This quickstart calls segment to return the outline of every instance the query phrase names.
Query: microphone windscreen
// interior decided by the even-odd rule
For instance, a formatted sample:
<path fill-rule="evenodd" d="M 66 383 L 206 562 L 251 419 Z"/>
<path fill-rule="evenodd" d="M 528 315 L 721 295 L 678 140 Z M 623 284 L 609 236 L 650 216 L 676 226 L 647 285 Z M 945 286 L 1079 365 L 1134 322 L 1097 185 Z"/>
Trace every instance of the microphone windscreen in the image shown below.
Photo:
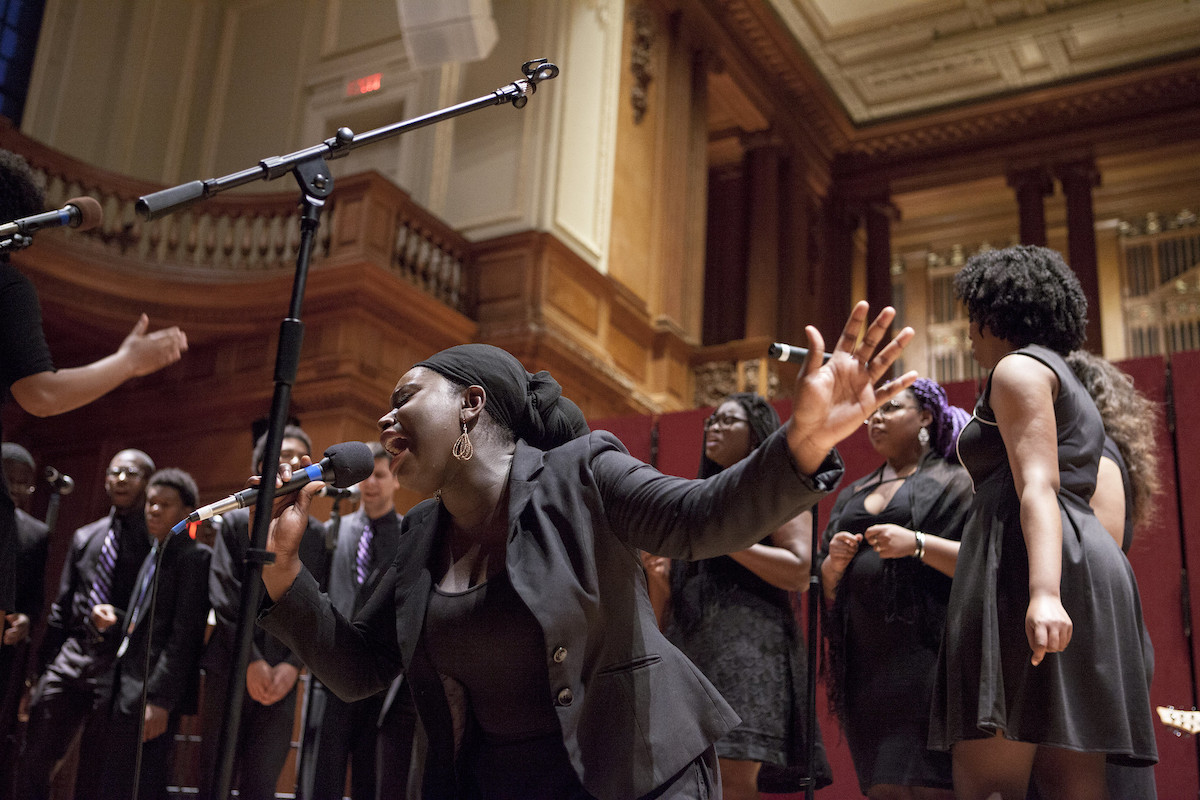
<path fill-rule="evenodd" d="M 324 452 L 324 457 L 329 459 L 334 478 L 329 483 L 338 488 L 345 488 L 362 481 L 371 475 L 374 470 L 374 458 L 369 446 L 362 442 L 345 442 L 332 446 Z"/>
<path fill-rule="evenodd" d="M 65 205 L 74 206 L 80 211 L 80 221 L 74 227 L 81 231 L 92 229 L 99 226 L 103 220 L 103 214 L 101 206 L 98 201 L 91 197 L 84 196 L 69 199 Z"/>

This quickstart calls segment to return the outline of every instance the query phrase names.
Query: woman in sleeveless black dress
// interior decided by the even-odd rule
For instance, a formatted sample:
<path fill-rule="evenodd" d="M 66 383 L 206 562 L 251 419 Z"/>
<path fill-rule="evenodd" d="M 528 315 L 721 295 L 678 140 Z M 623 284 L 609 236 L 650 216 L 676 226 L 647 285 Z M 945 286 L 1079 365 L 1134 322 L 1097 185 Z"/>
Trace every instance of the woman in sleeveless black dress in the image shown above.
<path fill-rule="evenodd" d="M 1056 252 L 1040 247 L 1020 246 L 973 256 L 956 278 L 956 290 L 967 306 L 975 359 L 991 371 L 972 420 L 959 437 L 959 455 L 973 478 L 976 493 L 963 535 L 937 671 L 930 725 L 930 747 L 951 750 L 956 794 L 961 800 L 999 796 L 1005 800 L 1024 800 L 1031 774 L 1044 798 L 1106 798 L 1105 762 L 1152 765 L 1157 759 L 1148 694 L 1150 650 L 1132 569 L 1089 506 L 1104 438 L 1099 412 L 1062 357 L 1083 342 L 1087 303 L 1077 280 Z"/>

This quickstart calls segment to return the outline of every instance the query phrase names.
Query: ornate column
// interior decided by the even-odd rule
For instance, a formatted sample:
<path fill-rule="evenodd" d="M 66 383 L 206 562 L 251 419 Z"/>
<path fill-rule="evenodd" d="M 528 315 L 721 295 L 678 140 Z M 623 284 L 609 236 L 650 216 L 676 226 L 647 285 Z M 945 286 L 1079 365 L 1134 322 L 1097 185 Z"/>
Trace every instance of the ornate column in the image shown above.
<path fill-rule="evenodd" d="M 851 298 L 855 236 L 862 221 L 861 206 L 836 195 L 829 199 L 827 208 L 826 229 L 828 255 L 824 267 L 823 283 L 825 290 L 822 295 L 830 305 L 820 321 L 813 320 L 823 332 L 828 330 L 836 335 L 844 321 L 850 303 L 858 298 Z M 833 344 L 827 340 L 826 347 L 831 349 Z"/>
<path fill-rule="evenodd" d="M 892 221 L 898 218 L 898 210 L 891 202 L 887 194 L 865 201 L 863 211 L 866 235 L 866 259 L 867 299 L 873 313 L 893 303 L 891 273 L 891 256 L 890 229 Z"/>
<path fill-rule="evenodd" d="M 772 135 L 759 136 L 746 141 L 745 170 L 749 191 L 747 201 L 746 304 L 745 337 L 777 337 L 778 331 L 780 236 L 780 177 L 782 149 Z"/>
<path fill-rule="evenodd" d="M 1097 353 L 1102 351 L 1098 265 L 1094 214 L 1092 200 L 1092 189 L 1100 184 L 1100 176 L 1091 157 L 1079 160 L 1055 165 L 1054 172 L 1061 183 L 1066 200 L 1068 231 L 1068 262 L 1079 279 L 1088 302 L 1088 314 L 1086 348 Z"/>
<path fill-rule="evenodd" d="M 1020 243 L 1029 245 L 1046 246 L 1047 242 L 1044 203 L 1044 198 L 1053 193 L 1053 180 L 1049 171 L 1041 165 L 1035 167 L 1014 169 L 1007 173 L 1007 184 L 1014 189 L 1019 209 Z"/>

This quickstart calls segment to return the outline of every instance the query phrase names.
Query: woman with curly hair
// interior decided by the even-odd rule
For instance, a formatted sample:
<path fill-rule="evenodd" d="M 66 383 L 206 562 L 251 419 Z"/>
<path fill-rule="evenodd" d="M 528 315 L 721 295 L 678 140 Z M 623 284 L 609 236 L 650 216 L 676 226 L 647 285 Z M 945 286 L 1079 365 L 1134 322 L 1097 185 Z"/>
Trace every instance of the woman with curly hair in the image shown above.
<path fill-rule="evenodd" d="M 1031 776 L 1044 798 L 1105 798 L 1105 761 L 1141 766 L 1157 762 L 1148 692 L 1151 654 L 1133 571 L 1088 504 L 1095 490 L 1105 431 L 1097 408 L 1064 359 L 1083 343 L 1087 308 L 1080 284 L 1058 253 L 1042 247 L 1019 246 L 973 256 L 955 279 L 956 292 L 967 307 L 974 358 L 990 373 L 972 419 L 959 437 L 959 455 L 974 481 L 975 494 L 964 528 L 938 664 L 930 725 L 930 747 L 951 752 L 956 796 L 962 800 L 999 796 L 1005 800 L 1025 800 Z"/>
<path fill-rule="evenodd" d="M 806 513 L 792 519 L 751 547 L 720 557 L 691 562 L 679 559 L 670 562 L 668 611 L 665 616 L 667 638 L 694 662 L 742 718 L 741 724 L 716 743 L 725 800 L 757 800 L 762 780 L 786 780 L 786 768 L 803 766 L 806 670 L 804 644 L 797 628 L 791 602 L 792 593 L 807 590 L 811 566 L 811 517 Z M 704 444 L 698 478 L 708 478 L 745 459 L 782 424 L 770 402 L 752 392 L 729 394 L 705 422 Z M 827 785 L 832 778 L 823 746 L 818 738 L 816 787 Z"/>
<path fill-rule="evenodd" d="M 970 478 L 954 456 L 956 437 L 969 414 L 948 404 L 942 386 L 921 377 L 908 390 L 879 409 L 867 420 L 872 445 L 885 460 L 882 466 L 841 490 L 824 533 L 820 571 L 827 610 L 824 628 L 827 644 L 826 678 L 831 709 L 837 713 L 848 742 L 862 792 L 873 800 L 953 800 L 949 756 L 926 749 L 932 678 L 963 525 L 972 494 Z"/>

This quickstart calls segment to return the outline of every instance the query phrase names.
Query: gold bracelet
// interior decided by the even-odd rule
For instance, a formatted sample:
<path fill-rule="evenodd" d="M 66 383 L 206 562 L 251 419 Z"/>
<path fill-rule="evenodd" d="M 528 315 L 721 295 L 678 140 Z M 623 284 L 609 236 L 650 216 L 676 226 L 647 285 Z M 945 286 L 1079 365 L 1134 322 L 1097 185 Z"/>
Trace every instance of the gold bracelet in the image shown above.
<path fill-rule="evenodd" d="M 925 552 L 925 540 L 926 536 L 925 533 L 919 531 L 915 531 L 914 534 L 916 541 L 916 546 L 915 557 L 920 561 L 922 560 Z"/>

